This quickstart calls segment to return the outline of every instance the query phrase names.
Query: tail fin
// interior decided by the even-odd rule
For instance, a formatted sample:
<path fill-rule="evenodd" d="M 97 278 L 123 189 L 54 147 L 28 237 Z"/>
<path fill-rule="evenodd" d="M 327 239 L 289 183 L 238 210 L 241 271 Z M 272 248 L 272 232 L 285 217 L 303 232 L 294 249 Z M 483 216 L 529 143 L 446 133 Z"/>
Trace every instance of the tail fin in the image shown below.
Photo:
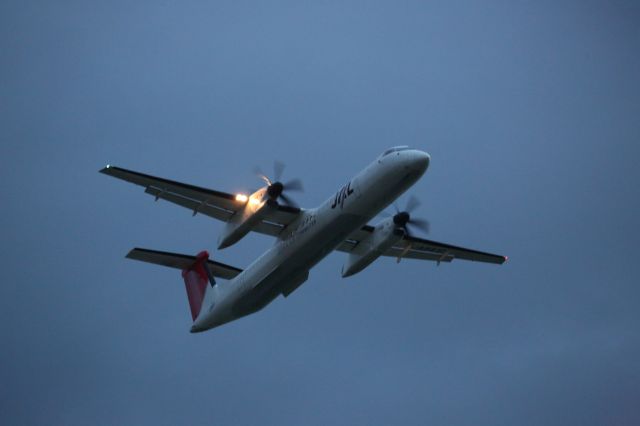
<path fill-rule="evenodd" d="M 206 290 L 207 283 L 210 282 L 212 286 L 216 283 L 206 263 L 208 259 L 209 255 L 207 251 L 202 251 L 197 255 L 193 264 L 188 268 L 183 270 L 182 272 L 193 321 L 197 318 L 201 309 Z"/>
<path fill-rule="evenodd" d="M 214 287 L 215 283 L 214 276 L 224 279 L 232 279 L 243 271 L 238 268 L 208 259 L 209 255 L 208 252 L 204 251 L 195 256 L 186 255 L 140 248 L 134 248 L 127 254 L 127 258 L 160 265 L 173 268 L 181 269 L 190 306 L 192 317 L 195 320 L 200 312 L 206 291 L 207 281 Z"/>

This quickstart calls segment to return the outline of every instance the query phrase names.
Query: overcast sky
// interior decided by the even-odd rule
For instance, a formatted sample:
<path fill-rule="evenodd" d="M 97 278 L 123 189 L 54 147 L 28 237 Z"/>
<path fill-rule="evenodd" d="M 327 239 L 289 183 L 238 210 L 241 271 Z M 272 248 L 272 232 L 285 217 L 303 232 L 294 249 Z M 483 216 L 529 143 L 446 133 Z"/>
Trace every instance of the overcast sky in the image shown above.
<path fill-rule="evenodd" d="M 0 418 L 1 424 L 102 425 L 125 424 L 308 425 L 640 425 L 640 270 L 638 259 L 640 92 L 640 9 L 634 1 L 409 2 L 185 1 L 35 2 L 6 0 L 0 3 L 0 166 L 2 283 L 0 291 Z M 243 268 L 274 241 L 254 234 L 222 252 L 214 249 L 223 224 L 145 195 L 142 189 L 97 173 L 106 163 L 229 192 L 257 188 L 254 165 L 269 170 L 275 158 L 287 163 L 285 178 L 302 177 L 307 191 L 295 199 L 308 208 L 322 202 L 387 147 L 406 144 L 431 153 L 431 166 L 410 192 L 424 202 L 417 215 L 431 220 L 431 239 L 510 256 L 505 266 L 457 262 L 439 266 L 426 262 L 381 259 L 349 280 L 339 277 L 345 253 L 332 254 L 311 271 L 310 280 L 285 300 L 280 298 L 259 313 L 205 333 L 190 335 L 190 316 L 180 272 L 123 259 L 133 246 L 193 254 L 207 248 L 217 260 Z"/>

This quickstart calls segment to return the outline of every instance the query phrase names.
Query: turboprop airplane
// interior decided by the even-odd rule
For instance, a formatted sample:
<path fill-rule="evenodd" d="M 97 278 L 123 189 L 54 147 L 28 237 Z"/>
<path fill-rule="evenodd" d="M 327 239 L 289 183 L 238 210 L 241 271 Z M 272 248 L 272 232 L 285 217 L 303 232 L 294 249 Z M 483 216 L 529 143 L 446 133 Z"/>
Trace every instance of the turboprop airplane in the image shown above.
<path fill-rule="evenodd" d="M 220 250 L 235 243 L 252 231 L 277 237 L 275 244 L 243 270 L 210 259 L 206 250 L 194 256 L 137 248 L 128 253 L 127 258 L 181 269 L 193 320 L 191 332 L 201 332 L 221 325 L 260 310 L 280 295 L 287 297 L 307 280 L 311 268 L 334 250 L 348 253 L 341 275 L 347 277 L 361 271 L 380 256 L 426 260 L 442 263 L 457 259 L 502 264 L 508 257 L 450 245 L 417 237 L 409 231 L 412 226 L 428 231 L 428 222 L 410 216 L 419 203 L 415 197 L 410 198 L 406 209 L 389 216 L 373 226 L 367 224 L 416 182 L 429 167 L 430 157 L 427 153 L 400 145 L 387 150 L 318 207 L 309 209 L 299 208 L 284 191 L 302 190 L 302 183 L 296 179 L 286 183 L 279 181 L 284 165 L 276 162 L 273 180 L 261 174 L 265 186 L 250 195 L 226 193 L 156 177 L 108 165 L 99 172 L 145 187 L 148 194 L 190 209 L 194 215 L 200 213 L 227 223 L 218 241 Z"/>

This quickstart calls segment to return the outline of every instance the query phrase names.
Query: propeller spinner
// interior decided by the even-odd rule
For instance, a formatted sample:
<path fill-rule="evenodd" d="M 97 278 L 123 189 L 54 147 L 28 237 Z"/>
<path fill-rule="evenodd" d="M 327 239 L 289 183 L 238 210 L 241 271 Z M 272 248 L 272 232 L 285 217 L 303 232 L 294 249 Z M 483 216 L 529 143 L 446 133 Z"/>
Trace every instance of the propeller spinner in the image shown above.
<path fill-rule="evenodd" d="M 273 168 L 273 180 L 264 174 L 259 167 L 254 168 L 256 173 L 267 185 L 267 189 L 265 194 L 270 199 L 275 201 L 279 198 L 286 204 L 294 207 L 298 207 L 296 203 L 288 196 L 283 192 L 288 191 L 303 191 L 303 186 L 300 179 L 293 179 L 284 183 L 281 180 L 282 174 L 285 168 L 285 164 L 279 161 L 275 161 Z"/>
<path fill-rule="evenodd" d="M 415 196 L 411 196 L 408 201 L 404 211 L 399 211 L 398 207 L 394 204 L 394 206 L 396 213 L 393 217 L 394 224 L 404 229 L 404 230 L 407 235 L 411 235 L 410 226 L 414 226 L 426 233 L 429 233 L 430 229 L 430 224 L 427 220 L 416 218 L 417 219 L 412 218 L 410 213 L 418 207 L 421 203 Z"/>

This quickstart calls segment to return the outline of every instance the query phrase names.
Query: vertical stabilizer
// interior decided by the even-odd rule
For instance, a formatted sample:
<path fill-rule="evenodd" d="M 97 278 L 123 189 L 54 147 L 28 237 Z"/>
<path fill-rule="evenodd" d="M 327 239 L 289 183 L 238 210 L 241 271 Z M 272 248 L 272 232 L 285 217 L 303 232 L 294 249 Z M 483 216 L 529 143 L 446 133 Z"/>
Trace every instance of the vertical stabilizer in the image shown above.
<path fill-rule="evenodd" d="M 182 271 L 182 276 L 184 280 L 186 290 L 192 316 L 194 321 L 199 315 L 205 295 L 207 283 L 211 280 L 211 285 L 214 285 L 213 277 L 208 269 L 207 264 L 209 256 L 208 251 L 201 251 L 196 257 L 195 261 L 189 268 Z"/>

